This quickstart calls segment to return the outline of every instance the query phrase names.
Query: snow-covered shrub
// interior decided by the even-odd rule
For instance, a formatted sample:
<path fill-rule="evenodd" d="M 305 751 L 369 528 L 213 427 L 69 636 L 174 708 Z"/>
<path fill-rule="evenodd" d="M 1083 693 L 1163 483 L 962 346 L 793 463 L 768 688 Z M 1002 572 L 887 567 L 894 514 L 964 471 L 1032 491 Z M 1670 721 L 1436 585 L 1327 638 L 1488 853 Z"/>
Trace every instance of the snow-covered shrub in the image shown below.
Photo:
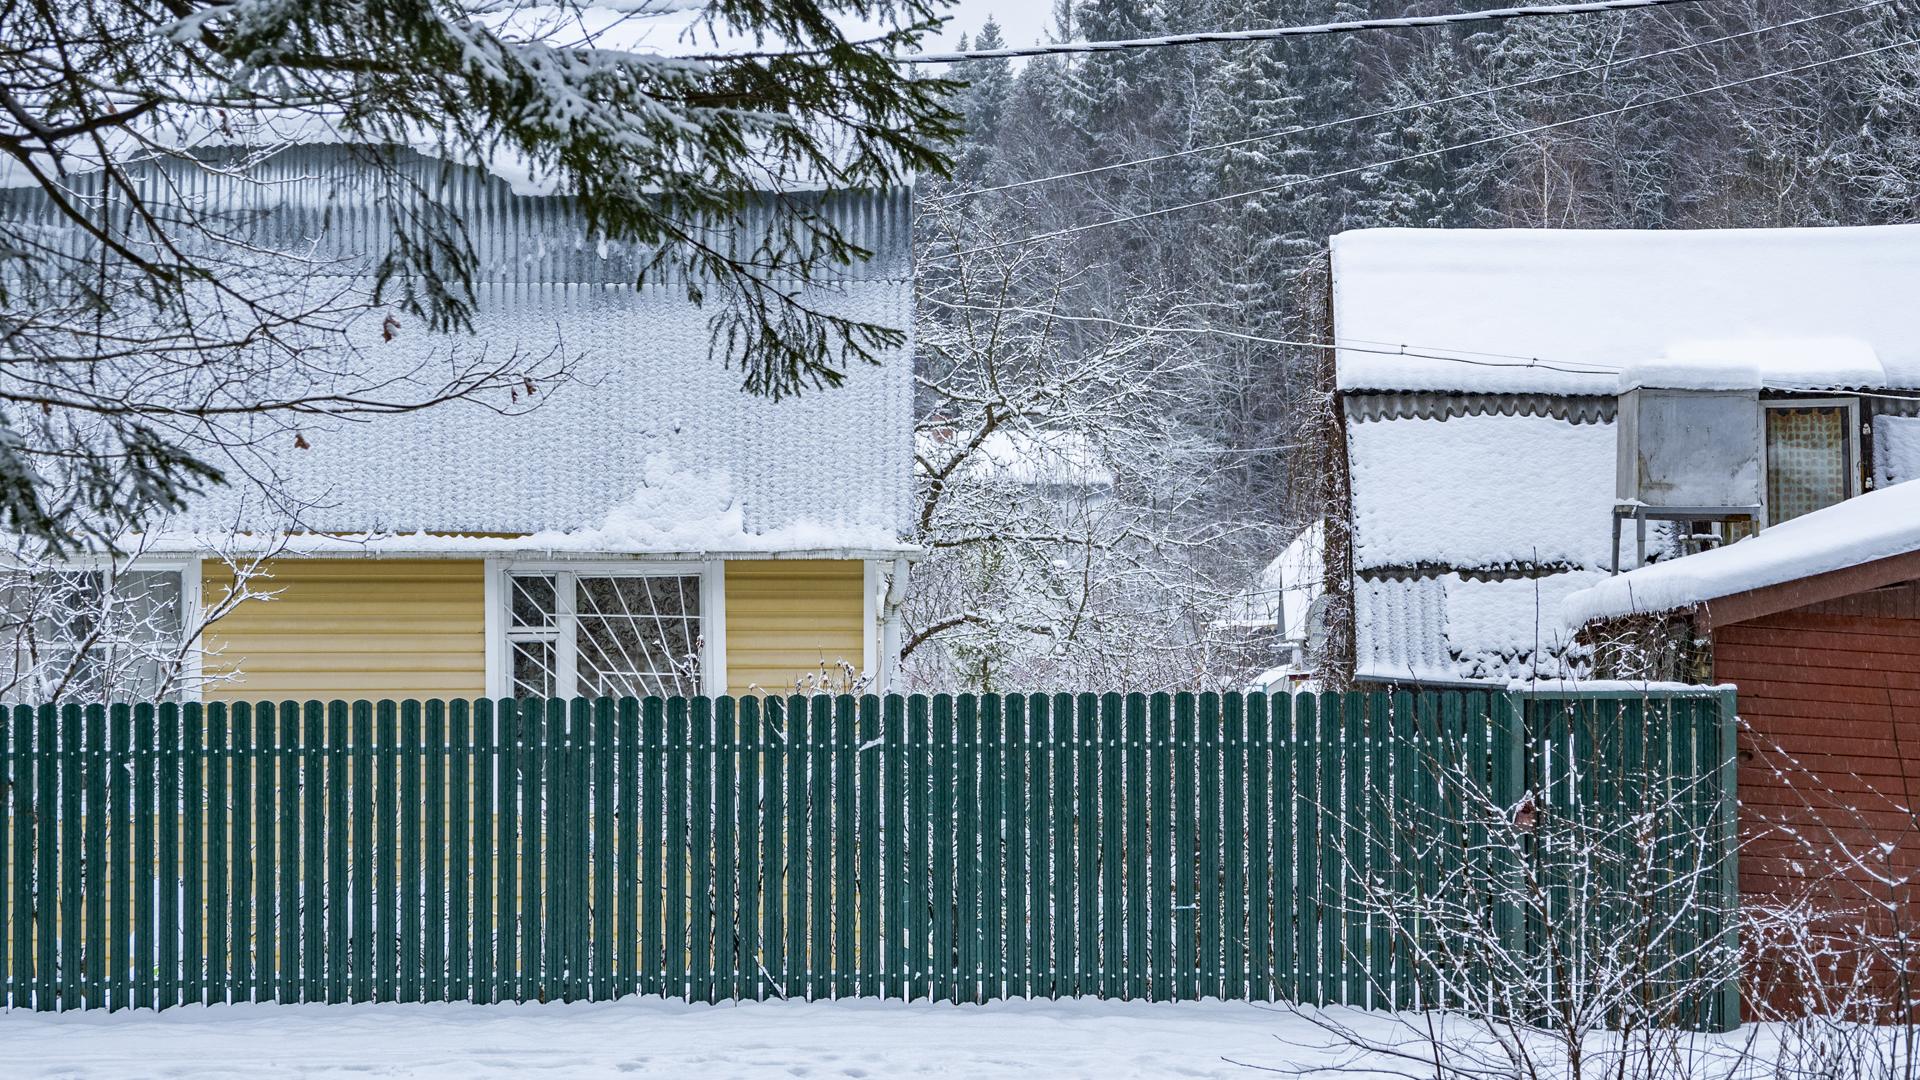
<path fill-rule="evenodd" d="M 1894 1025 L 1920 1036 L 1920 957 L 1914 920 L 1920 911 L 1920 821 L 1915 818 L 1916 770 L 1901 737 L 1912 725 L 1890 709 L 1888 726 L 1856 724 L 1844 735 L 1871 743 L 1843 742 L 1837 728 L 1831 757 L 1819 762 L 1799 760 L 1759 730 L 1746 733 L 1748 786 L 1743 824 L 1747 901 L 1744 912 L 1748 956 L 1747 1001 L 1755 1015 L 1789 1022 L 1796 1053 L 1846 1053 L 1849 1063 L 1841 1076 L 1903 1075 L 1920 1067 L 1909 1045 L 1898 1071 L 1886 1060 L 1863 1072 L 1866 1050 L 1854 1044 L 1849 1024 Z"/>
<path fill-rule="evenodd" d="M 1409 1074 L 1447 1080 L 1722 1076 L 1728 1048 L 1702 1030 L 1729 1021 L 1740 969 L 1737 892 L 1730 855 L 1731 802 L 1721 798 L 1722 765 L 1693 757 L 1707 720 L 1679 723 L 1680 707 L 1652 700 L 1596 706 L 1555 704 L 1533 710 L 1524 767 L 1508 737 L 1469 731 L 1402 695 L 1390 738 L 1404 741 L 1418 763 L 1348 808 L 1335 844 L 1357 887 L 1344 900 L 1345 918 L 1364 920 L 1370 941 L 1386 937 L 1396 978 L 1376 984 L 1366 1004 L 1398 1008 L 1390 1029 L 1345 1023 L 1337 1012 L 1301 1011 L 1320 1029 L 1359 1052 L 1397 1057 Z"/>
<path fill-rule="evenodd" d="M 1006 233 L 995 214 L 966 199 L 944 199 L 936 192 L 921 203 L 920 245 L 931 252 L 918 275 L 916 537 L 932 554 L 914 568 L 902 642 L 903 681 L 911 689 L 993 692 L 1123 687 L 1142 690 L 1234 687 L 1274 662 L 1221 617 L 1284 536 L 1271 506 L 1220 502 L 1221 470 L 1239 457 L 1223 451 L 1218 416 L 1182 404 L 1220 374 L 1206 364 L 1198 340 L 1175 329 L 1083 316 L 1091 274 L 1048 253 L 1019 249 L 971 252 L 947 263 L 938 253 L 973 248 Z M 1159 298 L 1136 294 L 1126 302 L 1157 303 Z"/>

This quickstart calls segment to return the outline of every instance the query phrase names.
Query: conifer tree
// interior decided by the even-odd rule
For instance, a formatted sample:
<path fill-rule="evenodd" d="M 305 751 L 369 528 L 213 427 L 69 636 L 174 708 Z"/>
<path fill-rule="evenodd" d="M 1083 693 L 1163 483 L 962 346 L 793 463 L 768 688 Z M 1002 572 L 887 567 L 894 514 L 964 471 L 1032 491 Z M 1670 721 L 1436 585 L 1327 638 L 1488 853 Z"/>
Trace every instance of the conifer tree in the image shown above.
<path fill-rule="evenodd" d="M 1382 110 L 1395 110 L 1376 124 L 1365 151 L 1375 161 L 1411 160 L 1385 165 L 1365 178 L 1365 188 L 1359 200 L 1360 213 L 1370 225 L 1435 228 L 1466 228 L 1488 220 L 1489 156 L 1478 148 L 1447 150 L 1478 139 L 1489 126 L 1484 100 L 1470 97 L 1453 100 L 1470 91 L 1478 75 L 1465 60 L 1463 43 L 1448 34 L 1407 53 L 1396 75 L 1383 90 Z"/>
<path fill-rule="evenodd" d="M 983 183 L 992 170 L 992 166 L 1003 158 L 997 147 L 1003 121 L 1013 89 L 1014 78 L 1010 61 L 1005 59 L 975 61 L 961 66 L 951 76 L 967 83 L 965 90 L 958 95 L 956 105 L 963 131 L 956 160 L 955 175 L 965 180 Z M 1004 48 L 1006 43 L 998 23 L 989 17 L 974 40 L 973 48 L 984 50 Z M 968 47 L 963 34 L 959 48 L 964 51 Z"/>

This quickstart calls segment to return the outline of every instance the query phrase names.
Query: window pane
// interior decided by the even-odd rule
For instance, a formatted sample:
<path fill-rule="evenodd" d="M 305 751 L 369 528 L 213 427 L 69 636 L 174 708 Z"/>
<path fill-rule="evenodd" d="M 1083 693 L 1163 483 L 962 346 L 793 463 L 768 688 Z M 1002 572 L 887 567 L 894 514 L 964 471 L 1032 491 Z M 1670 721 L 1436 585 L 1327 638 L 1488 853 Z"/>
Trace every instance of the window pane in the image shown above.
<path fill-rule="evenodd" d="M 542 698 L 554 696 L 554 644 L 546 641 L 517 641 L 512 643 L 512 696 L 519 698 Z"/>
<path fill-rule="evenodd" d="M 164 691 L 173 696 L 187 688 L 180 684 L 183 579 L 179 571 L 131 571 L 112 578 L 104 571 L 84 570 L 36 574 L 28 581 L 10 581 L 6 590 L 9 675 L 19 680 L 12 691 L 15 699 L 122 701 L 154 698 Z"/>
<path fill-rule="evenodd" d="M 1847 499 L 1852 491 L 1848 445 L 1849 410 L 1844 407 L 1767 408 L 1766 412 L 1766 439 L 1769 524 L 1777 524 Z"/>
<path fill-rule="evenodd" d="M 46 576 L 40 611 L 42 622 L 40 633 L 43 640 L 77 643 L 104 631 L 103 624 L 108 622 L 111 609 L 104 587 L 105 575 L 97 571 L 59 571 Z"/>
<path fill-rule="evenodd" d="M 142 633 L 172 642 L 178 640 L 183 624 L 181 606 L 182 584 L 181 575 L 178 571 L 137 571 L 122 575 L 118 591 L 124 599 L 127 616 L 135 626 L 143 628 Z"/>
<path fill-rule="evenodd" d="M 550 576 L 527 576 L 513 575 L 511 579 L 511 622 L 514 627 L 546 628 L 553 624 L 556 607 L 555 579 Z"/>
<path fill-rule="evenodd" d="M 700 691 L 699 577 L 655 576 L 582 577 L 576 581 L 578 692 L 590 696 L 692 695 Z"/>

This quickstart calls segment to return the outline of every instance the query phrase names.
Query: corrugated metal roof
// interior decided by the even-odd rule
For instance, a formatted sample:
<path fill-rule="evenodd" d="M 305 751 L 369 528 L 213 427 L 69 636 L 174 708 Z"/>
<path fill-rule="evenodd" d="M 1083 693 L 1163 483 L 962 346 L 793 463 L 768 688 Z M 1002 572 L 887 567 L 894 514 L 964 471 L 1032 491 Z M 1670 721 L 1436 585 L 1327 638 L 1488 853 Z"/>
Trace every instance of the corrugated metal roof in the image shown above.
<path fill-rule="evenodd" d="M 1446 598 L 1444 586 L 1438 578 L 1383 580 L 1362 575 L 1355 582 L 1353 602 L 1355 626 L 1355 670 L 1370 677 L 1411 680 L 1444 679 L 1459 677 L 1446 646 Z"/>
<path fill-rule="evenodd" d="M 1366 572 L 1356 577 L 1354 599 L 1356 627 L 1356 677 L 1371 681 L 1446 682 L 1452 680 L 1488 680 L 1496 682 L 1537 677 L 1585 674 L 1589 659 L 1583 650 L 1572 645 L 1570 632 L 1560 621 L 1559 608 L 1563 598 L 1600 578 L 1591 570 L 1566 573 L 1469 578 L 1455 573 L 1385 577 Z"/>
<path fill-rule="evenodd" d="M 431 158 L 403 148 L 389 151 L 338 144 L 293 145 L 241 170 L 232 154 L 157 158 L 128 170 L 143 200 L 168 215 L 171 207 L 182 215 L 169 232 L 191 245 L 199 221 L 253 247 L 329 263 L 328 273 L 367 274 L 392 246 L 395 214 L 444 210 L 462 226 L 477 257 L 475 284 L 634 284 L 655 260 L 660 249 L 596 237 L 567 195 L 517 195 L 505 180 L 479 169 Z M 752 193 L 739 220 L 705 226 L 699 241 L 749 256 L 802 208 L 818 207 L 847 240 L 875 254 L 867 261 L 827 268 L 821 280 L 900 280 L 911 276 L 911 195 L 904 189 L 842 193 Z M 0 219 L 17 228 L 43 227 L 46 241 L 77 249 L 90 241 L 56 210 L 51 199 L 37 187 L 0 188 Z M 387 183 L 368 163 L 367 154 L 392 153 L 399 175 L 422 192 L 419 200 L 396 202 Z M 91 172 L 68 180 L 72 200 L 98 207 L 103 197 L 103 175 Z M 648 283 L 671 284 L 685 280 L 679 268 L 661 265 L 647 273 Z M 127 206 L 124 197 L 109 187 L 103 214 Z M 212 247 L 220 242 L 204 236 L 197 241 Z"/>
<path fill-rule="evenodd" d="M 1541 393 L 1507 394 L 1476 393 L 1416 392 L 1401 393 L 1357 391 L 1344 394 L 1344 410 L 1349 419 L 1367 421 L 1395 419 L 1441 419 L 1459 416 L 1500 415 L 1546 416 L 1578 423 L 1611 423 L 1617 412 L 1618 399 L 1614 396 L 1570 395 Z"/>

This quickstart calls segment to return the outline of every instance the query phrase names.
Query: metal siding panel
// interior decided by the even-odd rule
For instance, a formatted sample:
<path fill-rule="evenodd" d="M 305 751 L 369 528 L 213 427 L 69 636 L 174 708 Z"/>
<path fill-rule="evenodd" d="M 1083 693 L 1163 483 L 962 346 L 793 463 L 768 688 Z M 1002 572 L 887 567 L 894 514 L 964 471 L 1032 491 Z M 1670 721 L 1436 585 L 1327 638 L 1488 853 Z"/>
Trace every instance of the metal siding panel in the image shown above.
<path fill-rule="evenodd" d="M 294 559 L 276 561 L 264 586 L 278 592 L 273 602 L 245 602 L 209 629 L 209 675 L 238 669 L 240 677 L 208 686 L 208 698 L 471 698 L 484 692 L 485 656 L 484 568 L 481 560 Z M 224 563 L 210 560 L 203 564 L 204 591 L 213 598 L 231 586 L 232 575 Z"/>
<path fill-rule="evenodd" d="M 746 694 L 757 688 L 775 692 L 790 690 L 796 677 L 844 659 L 859 669 L 864 655 L 864 566 L 859 560 L 728 561 L 725 569 L 727 678 L 729 693 Z"/>

